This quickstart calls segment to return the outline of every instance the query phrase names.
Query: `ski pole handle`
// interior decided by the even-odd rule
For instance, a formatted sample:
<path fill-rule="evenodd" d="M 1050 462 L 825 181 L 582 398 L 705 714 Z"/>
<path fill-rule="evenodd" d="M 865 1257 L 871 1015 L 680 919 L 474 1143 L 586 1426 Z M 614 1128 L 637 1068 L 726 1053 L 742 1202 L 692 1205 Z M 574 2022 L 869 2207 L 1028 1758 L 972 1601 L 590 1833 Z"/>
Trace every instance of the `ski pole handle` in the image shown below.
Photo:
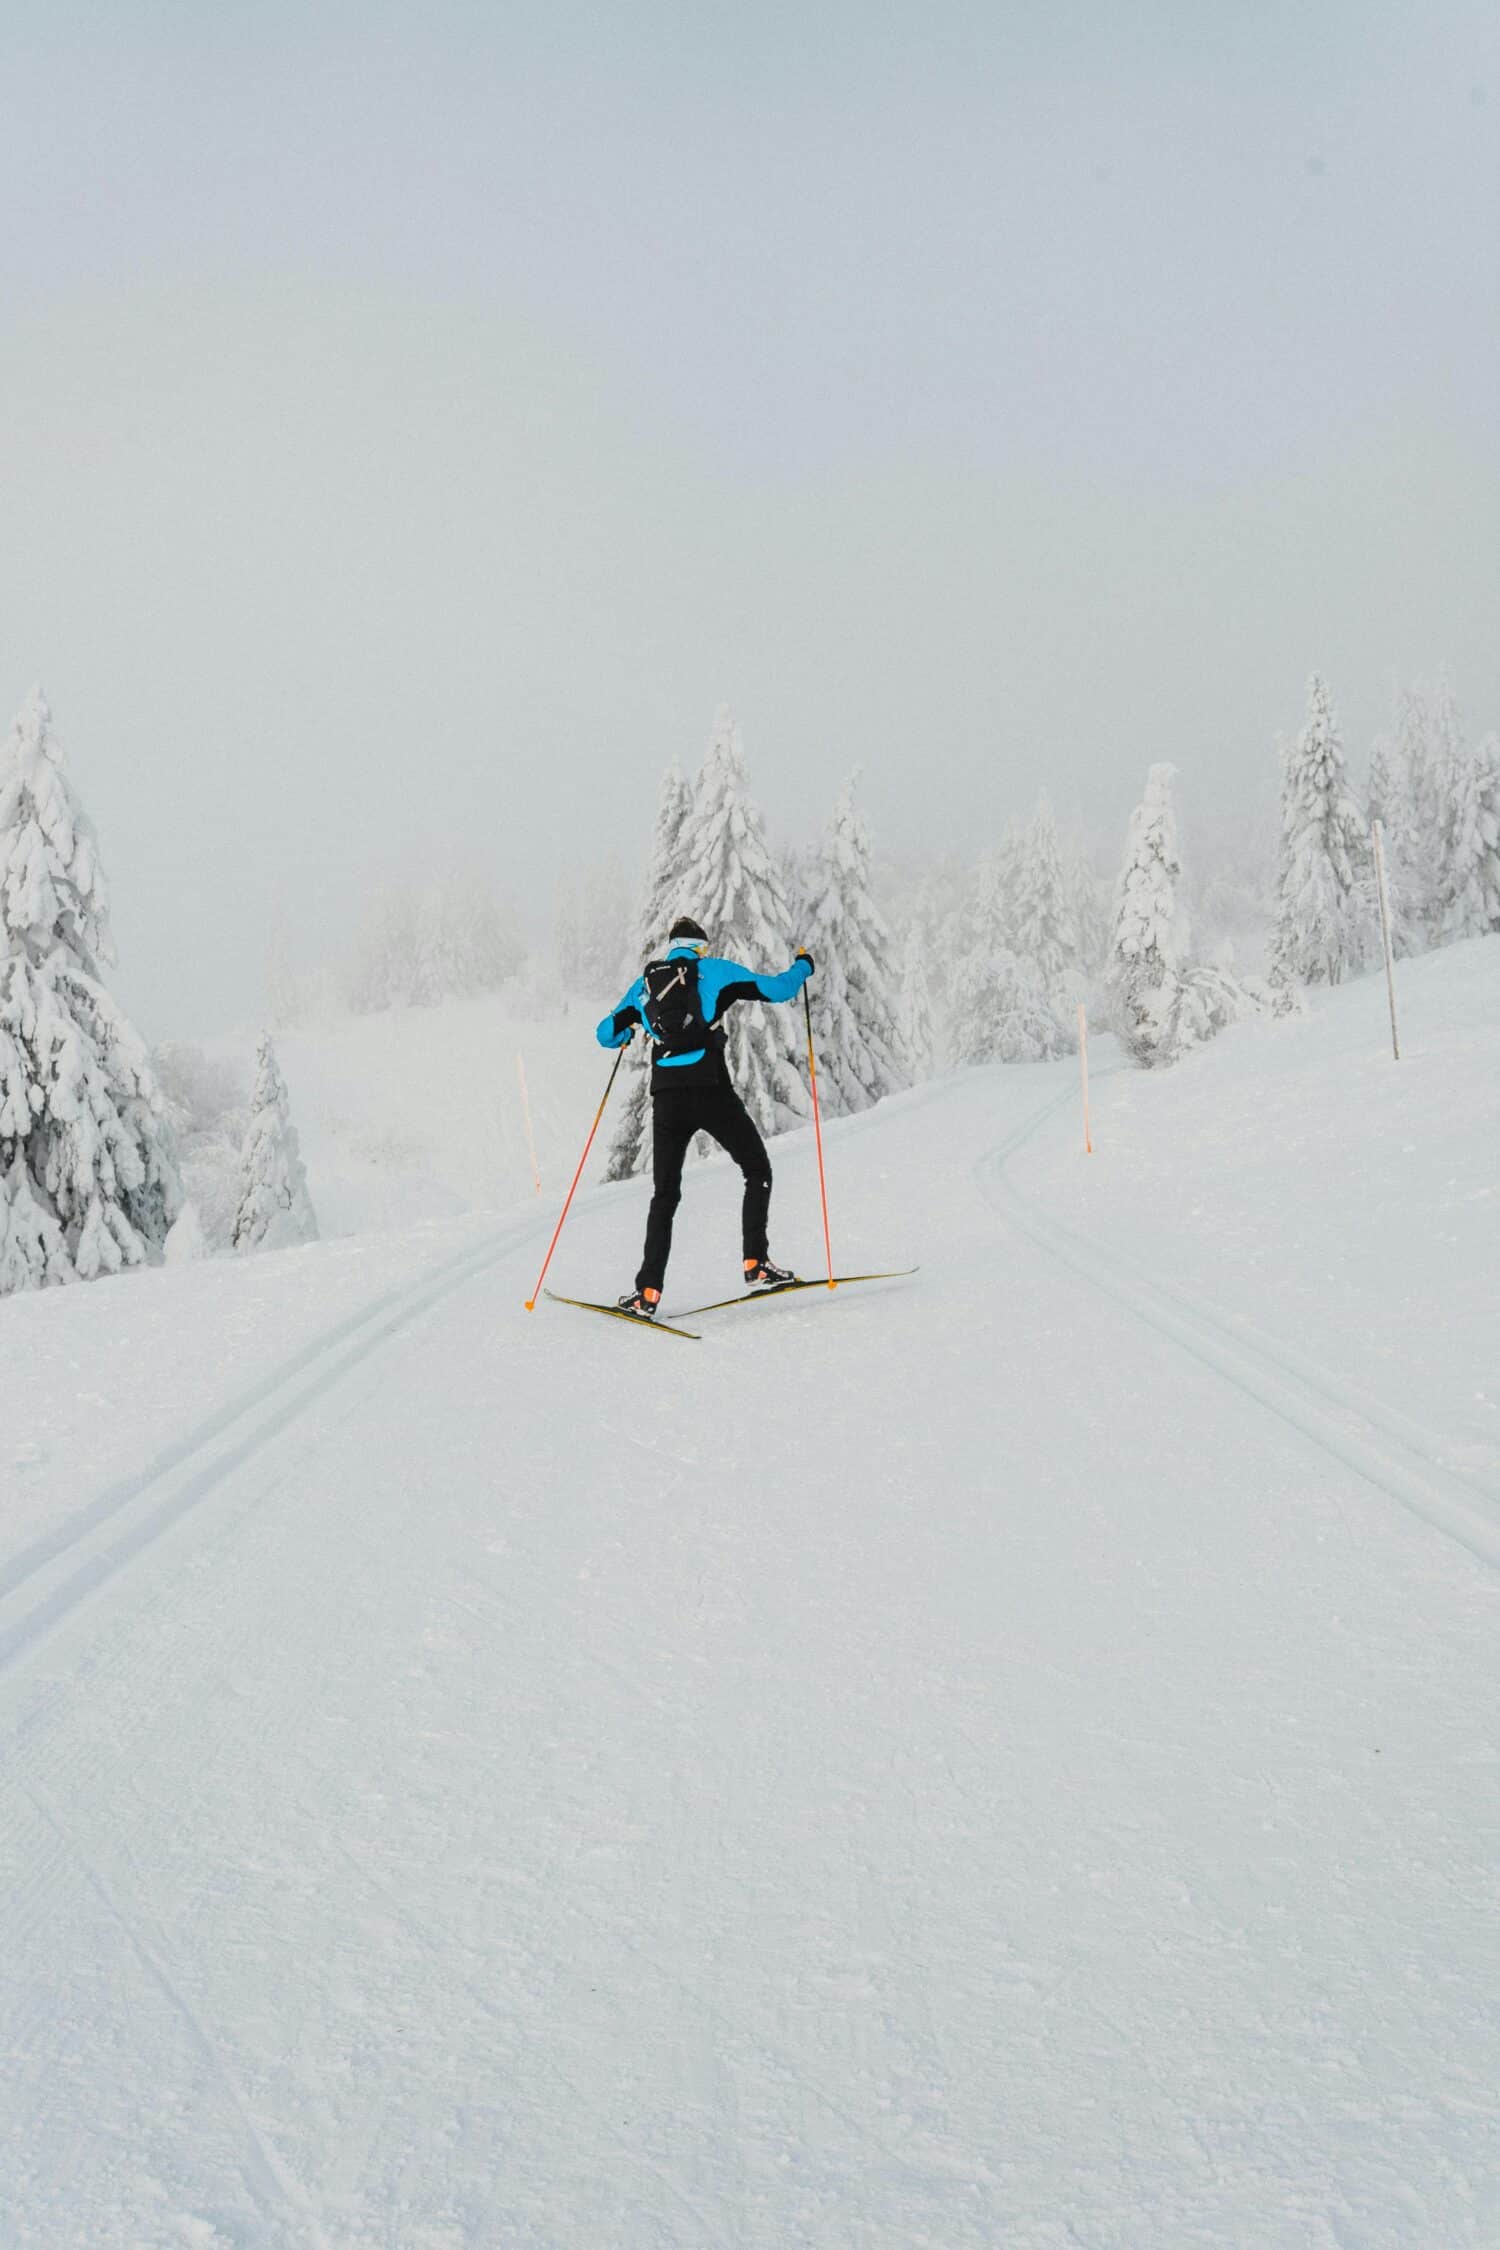
<path fill-rule="evenodd" d="M 535 1309 L 535 1305 L 583 1171 L 622 1061 L 630 1043 L 628 1039 L 618 1052 L 571 1184 L 532 1295 L 525 1302 L 525 1309 L 529 1312 Z"/>

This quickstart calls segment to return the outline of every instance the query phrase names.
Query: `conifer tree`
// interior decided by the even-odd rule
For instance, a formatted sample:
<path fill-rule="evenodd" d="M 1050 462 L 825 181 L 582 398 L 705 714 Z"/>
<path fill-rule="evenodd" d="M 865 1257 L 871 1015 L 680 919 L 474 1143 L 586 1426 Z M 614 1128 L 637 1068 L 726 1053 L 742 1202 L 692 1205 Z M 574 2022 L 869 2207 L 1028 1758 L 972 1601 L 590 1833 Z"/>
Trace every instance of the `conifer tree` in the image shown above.
<path fill-rule="evenodd" d="M 1136 1061 L 1148 1067 L 1175 1059 L 1177 1019 L 1184 964 L 1183 934 L 1177 893 L 1181 870 L 1170 788 L 1175 769 L 1165 762 L 1149 768 L 1145 796 L 1129 822 L 1124 863 L 1119 882 L 1107 973 L 1121 1037 Z"/>
<path fill-rule="evenodd" d="M 0 1171 L 0 1297 L 74 1278 L 60 1227 L 36 1196 L 20 1146 L 16 1148 L 7 1171 Z M 6 1137 L 5 1116 L 0 1112 L 0 1141 Z M 3 1056 L 5 1033 L 0 1030 L 0 1060 Z"/>
<path fill-rule="evenodd" d="M 1040 983 L 1060 1020 L 1068 1020 L 1076 991 L 1079 956 L 1079 942 L 1051 803 L 1043 792 L 1017 851 L 1007 917 L 1012 948 L 1019 957 L 1032 963 Z"/>
<path fill-rule="evenodd" d="M 1367 812 L 1370 823 L 1381 823 L 1393 954 L 1403 958 L 1415 950 L 1420 931 L 1417 903 L 1419 891 L 1417 839 L 1405 768 L 1393 739 L 1382 734 L 1372 746 L 1367 789 Z"/>
<path fill-rule="evenodd" d="M 1017 954 L 1011 944 L 1008 905 L 1004 885 L 1017 857 L 1012 833 L 980 863 L 969 932 L 954 973 L 951 1000 L 950 1041 L 954 1060 L 959 1064 L 1044 1060 L 1067 1051 L 1067 1035 L 1032 963 Z"/>
<path fill-rule="evenodd" d="M 1034 964 L 1003 945 L 989 952 L 973 949 L 960 964 L 954 987 L 954 1045 L 956 1058 L 965 1063 L 1001 1062 L 1006 1063 L 1049 1061 L 1067 1050 L 1067 1032 L 1043 986 Z"/>
<path fill-rule="evenodd" d="M 1064 854 L 1064 873 L 1070 912 L 1077 936 L 1079 977 L 1086 986 L 1101 975 L 1108 953 L 1111 930 L 1107 891 L 1083 850 L 1074 844 Z"/>
<path fill-rule="evenodd" d="M 682 908 L 708 930 L 712 952 L 760 970 L 779 971 L 789 962 L 793 940 L 783 889 L 766 845 L 760 816 L 747 792 L 738 730 L 727 709 L 720 707 L 685 833 Z M 799 1017 L 787 1008 L 745 1005 L 731 1009 L 726 1020 L 728 1064 L 735 1083 L 760 1131 L 768 1136 L 802 1122 L 810 1116 L 810 1101 L 800 1065 Z"/>
<path fill-rule="evenodd" d="M 1500 739 L 1491 734 L 1476 750 L 1456 754 L 1449 769 L 1449 788 L 1441 837 L 1443 882 L 1438 902 L 1440 940 L 1450 942 L 1500 931 Z"/>
<path fill-rule="evenodd" d="M 1376 918 L 1371 861 L 1363 819 L 1348 789 L 1344 756 L 1329 691 L 1316 672 L 1309 681 L 1307 722 L 1292 747 L 1284 753 L 1278 910 L 1272 955 L 1272 981 L 1290 984 L 1337 983 L 1360 967 L 1370 951 Z"/>
<path fill-rule="evenodd" d="M 692 792 L 675 759 L 664 774 L 660 785 L 651 855 L 637 915 L 637 957 L 625 982 L 632 982 L 645 963 L 665 952 L 672 923 L 685 909 L 680 902 L 684 871 L 684 834 L 692 807 Z M 623 1091 L 609 1148 L 605 1178 L 616 1181 L 646 1171 L 650 1165 L 650 1043 L 640 1035 L 633 1041 L 623 1064 Z"/>
<path fill-rule="evenodd" d="M 820 1079 L 826 1082 L 830 1114 L 862 1111 L 907 1082 L 902 1063 L 895 1001 L 887 966 L 891 953 L 891 937 L 870 890 L 871 845 L 868 830 L 854 803 L 857 771 L 841 791 L 814 869 L 807 941 L 818 965 L 809 996 Z"/>
<path fill-rule="evenodd" d="M 171 1131 L 145 1046 L 105 989 L 101 974 L 113 961 L 107 895 L 93 830 L 73 795 L 45 699 L 38 688 L 23 705 L 0 757 L 0 1175 L 5 1184 L 6 1270 L 12 1285 L 95 1276 L 158 1259 L 183 1199 Z"/>
<path fill-rule="evenodd" d="M 318 1233 L 296 1131 L 290 1120 L 288 1095 L 269 1035 L 261 1035 L 250 1121 L 241 1160 L 241 1192 L 233 1230 L 233 1245 L 239 1251 L 283 1247 L 317 1240 Z"/>
<path fill-rule="evenodd" d="M 919 921 L 914 919 L 908 926 L 901 953 L 901 981 L 899 997 L 899 1025 L 903 1058 L 908 1075 L 916 1083 L 932 1075 L 937 1055 L 937 1031 L 928 966 L 929 944 Z"/>
<path fill-rule="evenodd" d="M 1444 672 L 1435 683 L 1416 682 L 1398 690 L 1392 796 L 1402 809 L 1404 830 L 1396 868 L 1407 897 L 1406 918 L 1414 943 L 1438 943 L 1442 918 L 1444 810 L 1449 792 L 1449 763 L 1457 741 L 1457 717 L 1450 684 Z"/>

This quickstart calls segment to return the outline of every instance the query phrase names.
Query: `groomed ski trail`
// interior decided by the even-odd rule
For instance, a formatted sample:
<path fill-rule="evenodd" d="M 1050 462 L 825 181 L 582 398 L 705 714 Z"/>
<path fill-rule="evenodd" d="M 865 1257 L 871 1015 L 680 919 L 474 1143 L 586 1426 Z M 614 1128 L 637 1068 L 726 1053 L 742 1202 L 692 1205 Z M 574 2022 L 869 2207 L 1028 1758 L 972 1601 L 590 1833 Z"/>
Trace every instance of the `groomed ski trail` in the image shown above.
<path fill-rule="evenodd" d="M 206 1442 L 24 1574 L 12 1596 L 32 1606 L 200 1476 L 203 1492 L 19 1643 L 0 1683 L 0 2022 L 12 2065 L 0 2132 L 0 2196 L 18 2244 L 128 2250 L 546 2246 L 842 2245 L 1374 2250 L 1486 2243 L 1490 2100 L 1500 2041 L 1482 1995 L 1494 1858 L 1483 1838 L 1495 1767 L 1483 1697 L 1493 1578 L 1405 1510 L 1371 1509 L 1366 1479 L 1031 1236 L 990 1172 L 1075 1100 L 1067 1066 L 973 1075 L 831 1129 L 839 1234 L 852 1257 L 890 1249 L 894 1197 L 922 1289 L 849 1294 L 736 1328 L 723 1350 L 646 1364 L 601 1328 L 520 1311 L 540 1218 L 387 1295 L 234 1426 L 200 1416 Z M 713 1163 L 689 1173 L 673 1279 L 703 1290 L 735 1255 L 738 1175 Z M 638 1247 L 641 1190 L 596 1190 L 558 1253 L 568 1287 L 629 1268 Z M 778 1239 L 816 1213 L 810 1135 L 777 1145 Z"/>

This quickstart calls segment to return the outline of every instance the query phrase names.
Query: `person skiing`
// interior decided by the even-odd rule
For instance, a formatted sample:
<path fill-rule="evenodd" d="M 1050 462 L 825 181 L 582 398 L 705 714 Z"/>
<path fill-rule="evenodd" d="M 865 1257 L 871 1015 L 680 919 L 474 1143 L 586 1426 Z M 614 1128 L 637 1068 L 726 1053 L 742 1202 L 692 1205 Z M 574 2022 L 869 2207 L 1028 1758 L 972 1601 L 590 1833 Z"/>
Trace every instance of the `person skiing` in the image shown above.
<path fill-rule="evenodd" d="M 672 925 L 666 957 L 650 964 L 596 1030 L 601 1047 L 619 1048 L 642 1026 L 653 1046 L 651 1067 L 653 1186 L 642 1259 L 634 1291 L 618 1300 L 619 1311 L 650 1320 L 659 1307 L 687 1149 L 696 1132 L 706 1132 L 732 1157 L 744 1175 L 742 1234 L 744 1279 L 747 1289 L 787 1283 L 796 1277 L 769 1259 L 767 1229 L 772 1178 L 764 1141 L 731 1080 L 725 1056 L 724 1013 L 741 1000 L 786 1001 L 801 991 L 814 970 L 813 957 L 803 948 L 780 975 L 759 975 L 739 963 L 709 955 L 707 934 L 692 918 L 680 917 Z"/>

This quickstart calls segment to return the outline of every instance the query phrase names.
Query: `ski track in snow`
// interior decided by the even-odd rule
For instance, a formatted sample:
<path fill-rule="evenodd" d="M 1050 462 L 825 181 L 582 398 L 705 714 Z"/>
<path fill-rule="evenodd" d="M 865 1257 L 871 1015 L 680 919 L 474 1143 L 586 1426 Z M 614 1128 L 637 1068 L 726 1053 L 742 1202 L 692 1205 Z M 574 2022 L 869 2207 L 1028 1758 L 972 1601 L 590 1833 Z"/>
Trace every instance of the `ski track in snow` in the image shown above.
<path fill-rule="evenodd" d="M 1467 1899 L 1440 1887 L 1443 1843 L 1358 1779 L 1329 1774 L 1346 1836 L 1319 1857 L 1308 1824 L 1317 1781 L 1296 1735 L 1204 1733 L 1159 1685 L 1068 1637 L 1075 1609 L 1108 1634 L 1114 1591 L 1090 1580 L 1090 1539 L 1131 1555 L 1086 1481 L 1057 1484 L 1043 1452 L 968 1454 L 1001 1435 L 991 1367 L 1044 1387 L 1048 1347 L 1026 1358 L 1005 1290 L 1071 1336 L 1094 1296 L 1103 1330 L 1164 1336 L 1236 1405 L 1230 1438 L 1294 1462 L 1299 1439 L 1492 1567 L 1500 1557 L 1485 1481 L 1447 1468 L 1439 1439 L 1178 1289 L 1137 1277 L 1024 1200 L 1005 1169 L 1077 1096 L 1066 1073 L 1005 1074 L 994 1095 L 1023 1114 L 961 1169 L 970 1208 L 946 1218 L 919 1280 L 721 1323 L 682 1388 L 601 1324 L 521 1314 L 508 1267 L 548 1231 L 540 1216 L 454 1256 L 338 1324 L 0 1567 L 0 1975 L 15 1979 L 4 2045 L 25 2140 L 0 2139 L 0 2186 L 23 2250 L 479 2250 L 814 2245 L 1081 2250 L 1477 2250 L 1500 2237 L 1474 2154 L 1493 2097 L 1450 2040 L 1432 1988 Z M 834 1129 L 864 1241 L 884 1199 L 881 1153 L 907 1178 L 933 1107 L 970 1131 L 978 1094 L 946 1083 Z M 1198 1537 L 1157 1508 L 1138 1527 L 1142 1584 L 1168 1624 Z M 617 1248 L 635 1235 L 640 1191 L 604 1189 L 582 1204 Z M 1299 1724 L 1297 1619 L 1258 1682 Z M 1388 1850 L 1396 1919 L 1363 1940 L 1356 1908 Z M 1416 1944 L 1429 1948 L 1369 1995 L 1358 1984 L 1372 1953 Z M 723 1165 L 690 1174 L 682 1240 L 701 1200 L 733 1198 Z M 988 1495 L 1024 1472 L 1040 1497 L 997 1527 Z M 1037 1270 L 995 1269 L 991 1222 L 1024 1237 Z M 985 1575 L 1008 1550 L 1043 1619 Z M 950 1289 L 963 1325 L 940 1360 L 907 1357 L 943 1335 Z M 976 1437 L 949 1434 L 971 1361 Z M 1209 1587 L 1237 1583 L 1235 1522 Z M 986 1599 L 951 1582 L 969 1544 Z M 797 1457 L 809 1416 L 828 1424 L 807 1470 Z M 905 1450 L 855 1459 L 865 1426 Z M 724 1477 L 724 1451 L 754 1446 L 747 1478 Z M 1399 1547 L 1359 1557 L 1376 1587 Z M 991 1593 L 1020 1646 L 983 1625 Z M 808 1173 L 809 1148 L 784 1143 L 788 1176 Z"/>
<path fill-rule="evenodd" d="M 1060 1096 L 976 1165 L 973 1173 L 983 1193 L 1044 1252 L 1119 1303 L 1129 1314 L 1166 1336 L 1380 1490 L 1464 1547 L 1490 1568 L 1500 1569 L 1500 1491 L 1491 1480 L 1445 1464 L 1447 1444 L 1408 1418 L 1336 1380 L 1295 1349 L 1260 1334 L 1231 1314 L 1213 1312 L 1176 1285 L 1129 1272 L 1116 1259 L 1029 1204 L 1006 1176 L 1006 1164 L 1066 1100 Z"/>
<path fill-rule="evenodd" d="M 507 1231 L 478 1250 L 469 1248 L 413 1284 L 391 1291 L 306 1345 L 263 1380 L 166 1448 L 141 1471 L 116 1483 L 0 1567 L 0 1675 L 146 1548 L 212 1494 L 376 1352 L 436 1305 L 543 1230 L 540 1220 Z M 251 1426 L 228 1447 L 198 1469 L 195 1458 L 243 1421 Z M 39 1579 L 47 1590 L 27 1609 L 20 1600 Z M 66 1574 L 49 1583 L 53 1565 L 66 1565 Z M 169 1491 L 178 1470 L 191 1472 Z"/>

